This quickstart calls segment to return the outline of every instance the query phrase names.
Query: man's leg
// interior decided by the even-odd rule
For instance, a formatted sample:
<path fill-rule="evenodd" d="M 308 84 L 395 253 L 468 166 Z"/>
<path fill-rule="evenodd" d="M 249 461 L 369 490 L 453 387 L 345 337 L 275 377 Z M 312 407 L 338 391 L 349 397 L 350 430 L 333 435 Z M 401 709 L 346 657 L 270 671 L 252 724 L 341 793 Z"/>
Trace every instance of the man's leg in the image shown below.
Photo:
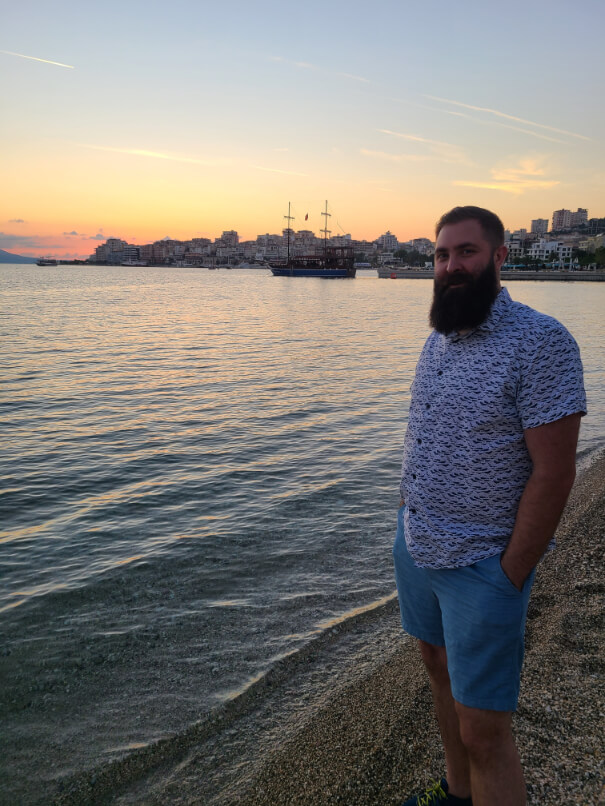
<path fill-rule="evenodd" d="M 526 802 L 526 789 L 520 759 L 512 734 L 510 712 L 477 709 L 454 703 L 459 723 L 460 737 L 469 759 L 473 806 L 523 806 Z"/>
<path fill-rule="evenodd" d="M 471 789 L 468 754 L 460 735 L 459 719 L 456 709 L 456 704 L 452 696 L 445 648 L 433 645 L 423 641 L 418 641 L 421 655 L 428 672 L 433 696 L 434 706 L 445 752 L 446 762 L 446 777 L 451 794 L 461 798 L 470 797 Z"/>

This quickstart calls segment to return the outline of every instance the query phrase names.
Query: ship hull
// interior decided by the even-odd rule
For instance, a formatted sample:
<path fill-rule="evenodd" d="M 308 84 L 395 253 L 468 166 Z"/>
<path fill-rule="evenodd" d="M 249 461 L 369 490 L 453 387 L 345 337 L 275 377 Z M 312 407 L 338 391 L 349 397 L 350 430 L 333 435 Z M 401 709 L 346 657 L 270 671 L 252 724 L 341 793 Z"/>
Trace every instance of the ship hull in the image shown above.
<path fill-rule="evenodd" d="M 293 277 L 314 277 L 338 279 L 354 278 L 356 273 L 356 268 L 345 268 L 299 267 L 281 267 L 271 266 L 271 271 L 274 276 Z"/>

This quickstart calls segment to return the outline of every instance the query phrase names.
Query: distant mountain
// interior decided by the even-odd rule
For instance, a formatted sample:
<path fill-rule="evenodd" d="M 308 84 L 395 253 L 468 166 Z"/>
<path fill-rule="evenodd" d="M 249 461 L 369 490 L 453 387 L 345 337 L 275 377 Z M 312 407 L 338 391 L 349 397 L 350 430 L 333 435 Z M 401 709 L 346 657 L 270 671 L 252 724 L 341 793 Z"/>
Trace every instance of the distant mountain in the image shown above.
<path fill-rule="evenodd" d="M 22 256 L 10 253 L 4 250 L 0 249 L 0 263 L 28 264 L 36 263 L 36 258 Z"/>

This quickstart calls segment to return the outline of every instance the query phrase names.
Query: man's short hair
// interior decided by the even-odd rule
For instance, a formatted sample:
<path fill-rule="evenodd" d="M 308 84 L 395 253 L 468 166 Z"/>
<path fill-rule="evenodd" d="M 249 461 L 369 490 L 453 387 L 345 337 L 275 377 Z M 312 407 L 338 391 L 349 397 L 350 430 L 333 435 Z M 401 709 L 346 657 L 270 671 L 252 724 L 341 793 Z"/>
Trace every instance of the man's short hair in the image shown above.
<path fill-rule="evenodd" d="M 458 206 L 443 215 L 436 224 L 436 238 L 444 226 L 458 223 L 469 220 L 476 220 L 480 225 L 486 238 L 492 245 L 494 249 L 498 248 L 504 244 L 504 227 L 499 217 L 494 213 L 484 208 L 473 206 Z"/>

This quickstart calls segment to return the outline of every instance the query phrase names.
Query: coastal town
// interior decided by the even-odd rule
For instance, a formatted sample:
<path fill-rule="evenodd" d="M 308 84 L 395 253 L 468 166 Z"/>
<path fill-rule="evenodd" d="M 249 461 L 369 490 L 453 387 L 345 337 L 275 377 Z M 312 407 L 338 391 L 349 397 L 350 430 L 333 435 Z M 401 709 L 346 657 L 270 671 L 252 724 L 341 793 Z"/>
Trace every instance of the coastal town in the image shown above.
<path fill-rule="evenodd" d="M 167 238 L 143 245 L 135 245 L 118 238 L 109 238 L 95 250 L 87 262 L 105 265 L 166 265 L 200 267 L 240 266 L 245 267 L 263 266 L 273 261 L 285 259 L 288 254 L 295 256 L 318 254 L 326 246 L 353 249 L 357 268 L 408 265 L 431 268 L 435 242 L 424 236 L 401 242 L 388 230 L 373 241 L 353 239 L 350 234 L 316 236 L 311 230 L 284 228 L 281 234 L 261 234 L 254 240 L 241 241 L 236 230 L 225 231 L 216 239 L 197 237 L 184 241 Z M 508 266 L 563 268 L 596 268 L 605 264 L 605 218 L 588 218 L 588 209 L 580 208 L 574 212 L 564 209 L 554 211 L 550 220 L 541 218 L 532 219 L 530 229 L 507 230 L 505 234 L 509 251 Z"/>

